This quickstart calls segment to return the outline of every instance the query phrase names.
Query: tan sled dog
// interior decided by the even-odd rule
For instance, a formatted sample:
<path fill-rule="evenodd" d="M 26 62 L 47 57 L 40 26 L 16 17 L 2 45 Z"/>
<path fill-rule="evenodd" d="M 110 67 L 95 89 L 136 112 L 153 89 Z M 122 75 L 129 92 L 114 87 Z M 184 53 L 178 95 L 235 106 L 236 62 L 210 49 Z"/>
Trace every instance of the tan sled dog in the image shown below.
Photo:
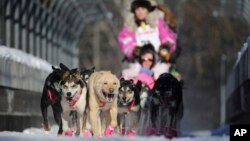
<path fill-rule="evenodd" d="M 117 126 L 117 104 L 118 88 L 120 87 L 120 83 L 116 76 L 114 75 L 109 71 L 98 71 L 100 72 L 95 72 L 90 76 L 89 81 L 89 100 L 88 98 L 90 122 L 93 133 L 94 136 L 97 137 L 105 135 L 112 135 L 115 127 Z M 105 128 L 105 133 L 104 131 Z"/>

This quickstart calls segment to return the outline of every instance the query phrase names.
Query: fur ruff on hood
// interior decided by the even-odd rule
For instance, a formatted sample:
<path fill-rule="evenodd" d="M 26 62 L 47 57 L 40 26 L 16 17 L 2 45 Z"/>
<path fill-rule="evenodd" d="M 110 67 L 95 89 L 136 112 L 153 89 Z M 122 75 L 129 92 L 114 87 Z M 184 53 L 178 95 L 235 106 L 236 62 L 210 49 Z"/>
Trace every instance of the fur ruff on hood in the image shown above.
<path fill-rule="evenodd" d="M 164 13 L 157 9 L 155 9 L 155 10 L 149 13 L 146 18 L 147 23 L 153 28 L 157 27 L 158 25 L 158 20 L 160 19 L 164 19 Z M 128 13 L 126 17 L 125 18 L 125 22 L 124 26 L 128 27 L 130 31 L 134 31 L 135 32 L 138 27 L 135 21 L 135 15 L 132 13 Z"/>

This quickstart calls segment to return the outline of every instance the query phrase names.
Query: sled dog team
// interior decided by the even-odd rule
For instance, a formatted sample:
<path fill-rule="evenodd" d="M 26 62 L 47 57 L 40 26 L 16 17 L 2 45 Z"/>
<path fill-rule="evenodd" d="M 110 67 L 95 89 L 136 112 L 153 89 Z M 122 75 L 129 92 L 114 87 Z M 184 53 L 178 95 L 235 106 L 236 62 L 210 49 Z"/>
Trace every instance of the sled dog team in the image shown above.
<path fill-rule="evenodd" d="M 176 116 L 182 101 L 182 95 L 181 88 L 178 81 L 169 74 L 164 74 L 159 77 L 159 81 L 163 81 L 152 90 L 148 89 L 147 86 L 139 81 L 136 84 L 131 80 L 118 79 L 111 71 L 95 71 L 94 68 L 90 69 L 85 69 L 81 71 L 77 69 L 70 69 L 61 63 L 59 68 L 52 67 L 53 71 L 48 76 L 45 81 L 41 101 L 41 108 L 43 119 L 43 126 L 45 130 L 50 130 L 50 125 L 48 121 L 47 109 L 50 105 L 52 108 L 55 120 L 59 127 L 58 135 L 68 136 L 72 136 L 72 135 L 88 137 L 92 136 L 97 137 L 116 135 L 126 135 L 130 136 L 141 135 L 164 135 L 166 136 L 170 134 L 176 136 L 175 124 L 178 119 Z M 169 121 L 169 125 L 167 121 L 167 115 L 170 115 Z M 158 125 L 164 122 L 164 125 L 158 126 Z"/>

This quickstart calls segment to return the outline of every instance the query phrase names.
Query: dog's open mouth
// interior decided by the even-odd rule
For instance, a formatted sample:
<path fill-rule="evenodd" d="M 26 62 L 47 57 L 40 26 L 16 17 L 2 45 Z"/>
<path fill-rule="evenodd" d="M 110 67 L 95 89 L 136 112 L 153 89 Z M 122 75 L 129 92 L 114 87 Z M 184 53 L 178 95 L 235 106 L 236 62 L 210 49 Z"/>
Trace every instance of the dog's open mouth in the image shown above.
<path fill-rule="evenodd" d="M 70 101 L 72 100 L 72 97 L 66 97 L 67 100 Z"/>
<path fill-rule="evenodd" d="M 133 100 L 130 98 L 127 99 L 122 101 L 123 106 L 126 106 Z"/>
<path fill-rule="evenodd" d="M 129 104 L 125 101 L 123 101 L 122 104 L 123 106 L 127 106 Z"/>
<path fill-rule="evenodd" d="M 107 93 L 103 92 L 105 99 L 107 102 L 112 102 L 115 95 L 116 94 L 111 93 Z"/>

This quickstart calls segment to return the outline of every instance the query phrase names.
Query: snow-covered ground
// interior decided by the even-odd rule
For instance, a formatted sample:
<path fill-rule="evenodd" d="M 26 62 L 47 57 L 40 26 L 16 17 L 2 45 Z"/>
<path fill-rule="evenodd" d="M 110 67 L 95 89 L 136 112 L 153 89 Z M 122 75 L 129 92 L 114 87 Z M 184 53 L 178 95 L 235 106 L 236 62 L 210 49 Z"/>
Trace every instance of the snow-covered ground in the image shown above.
<path fill-rule="evenodd" d="M 138 141 L 167 141 L 169 140 L 163 137 L 141 137 L 131 138 L 116 136 L 112 137 L 92 138 L 73 137 L 65 137 L 57 136 L 57 132 L 58 128 L 57 126 L 53 126 L 51 131 L 50 132 L 46 132 L 42 129 L 35 128 L 31 128 L 27 129 L 22 132 L 12 132 L 6 131 L 0 132 L 0 141 L 73 141 L 83 141 L 81 140 L 97 141 L 101 140 L 104 141 L 125 141 L 129 140 Z M 204 131 L 200 132 L 194 133 L 195 137 L 181 137 L 170 140 L 172 141 L 229 141 L 229 137 L 227 136 L 212 136 L 207 132 L 202 132 Z"/>
<path fill-rule="evenodd" d="M 21 63 L 22 64 L 29 66 L 29 67 L 50 72 L 52 71 L 51 66 L 51 64 L 47 62 L 47 61 L 40 58 L 34 56 L 30 54 L 28 54 L 22 51 L 17 49 L 4 46 L 1 46 L 0 44 L 0 59 L 12 60 L 12 61 Z"/>

